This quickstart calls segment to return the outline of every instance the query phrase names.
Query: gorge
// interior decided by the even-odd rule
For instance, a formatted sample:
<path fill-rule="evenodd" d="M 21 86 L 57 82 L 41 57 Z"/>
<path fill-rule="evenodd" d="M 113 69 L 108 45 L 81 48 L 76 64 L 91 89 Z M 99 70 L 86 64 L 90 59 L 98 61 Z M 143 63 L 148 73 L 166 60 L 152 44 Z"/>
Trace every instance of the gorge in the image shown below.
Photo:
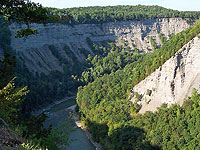
<path fill-rule="evenodd" d="M 144 150 L 157 149 L 200 149 L 199 139 L 200 135 L 199 123 L 200 107 L 199 67 L 200 33 L 200 12 L 180 11 L 165 8 L 158 6 L 148 6 L 138 5 L 136 6 L 112 6 L 102 7 L 98 6 L 63 9 L 46 8 L 48 14 L 44 24 L 30 24 L 26 25 L 15 20 L 7 21 L 4 17 L 0 17 L 0 78 L 2 89 L 0 89 L 0 99 L 5 103 L 0 103 L 0 120 L 10 120 L 12 129 L 17 131 L 17 136 L 21 137 L 26 141 L 18 146 L 30 146 L 31 142 L 46 149 L 66 149 L 66 146 L 70 149 L 94 149 L 99 147 L 106 150 L 123 150 L 140 149 Z M 78 118 L 83 130 L 87 132 L 87 136 L 79 129 L 71 133 L 71 129 L 75 129 L 74 122 Z M 16 32 L 38 31 L 22 38 L 16 38 Z M 61 127 L 59 132 L 55 127 L 67 120 L 69 126 L 65 124 L 65 129 Z M 70 137 L 79 139 L 71 143 Z M 76 119 L 71 119 L 71 113 L 76 115 Z M 87 139 L 88 135 L 91 140 L 93 144 Z M 0 126 L 0 132 L 5 128 Z M 0 150 L 2 145 L 0 136 Z"/>
<path fill-rule="evenodd" d="M 187 22 L 187 19 L 175 18 L 163 18 L 159 19 L 140 21 L 127 21 L 106 23 L 100 24 L 81 24 L 72 26 L 68 25 L 50 23 L 44 26 L 42 25 L 32 24 L 31 27 L 38 30 L 39 34 L 30 36 L 26 39 L 21 38 L 15 38 L 15 31 L 23 27 L 23 25 L 15 24 L 11 24 L 9 27 L 11 31 L 12 35 L 11 42 L 11 47 L 16 50 L 17 56 L 23 60 L 29 71 L 48 74 L 51 71 L 55 70 L 62 71 L 63 69 L 62 63 L 56 57 L 49 48 L 52 44 L 57 50 L 61 57 L 69 62 L 73 63 L 72 57 L 68 53 L 67 55 L 64 48 L 66 45 L 73 54 L 74 54 L 78 61 L 84 61 L 88 54 L 94 55 L 94 53 L 87 41 L 88 37 L 93 42 L 98 44 L 100 46 L 105 46 L 104 42 L 105 43 L 110 41 L 115 43 L 118 45 L 122 45 L 124 39 L 125 46 L 129 46 L 131 50 L 138 49 L 145 52 L 152 51 L 154 49 L 150 41 L 151 36 L 155 42 L 157 47 L 161 47 L 162 43 L 159 36 L 160 35 L 164 36 L 167 40 L 171 36 L 180 32 L 188 28 L 192 24 Z"/>

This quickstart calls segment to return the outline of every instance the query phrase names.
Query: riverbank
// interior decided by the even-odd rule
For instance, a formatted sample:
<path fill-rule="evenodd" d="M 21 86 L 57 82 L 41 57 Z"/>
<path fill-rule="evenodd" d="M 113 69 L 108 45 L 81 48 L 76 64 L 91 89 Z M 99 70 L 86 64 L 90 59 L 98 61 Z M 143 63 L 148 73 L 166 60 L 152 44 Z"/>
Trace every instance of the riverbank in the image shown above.
<path fill-rule="evenodd" d="M 55 127 L 64 122 L 69 121 L 68 119 L 70 112 L 72 115 L 72 116 L 70 123 L 72 121 L 76 129 L 76 131 L 71 133 L 71 139 L 72 139 L 76 140 L 70 144 L 68 148 L 68 149 L 75 150 L 100 150 L 102 149 L 100 145 L 98 143 L 94 142 L 90 133 L 85 129 L 84 130 L 83 124 L 80 120 L 77 113 L 75 112 L 76 104 L 70 103 L 66 105 L 66 103 L 73 99 L 76 99 L 76 96 L 70 96 L 72 97 L 67 97 L 60 100 L 54 102 L 44 108 L 38 110 L 32 113 L 32 114 L 37 115 L 42 114 L 40 113 L 45 112 L 48 117 L 45 123 L 47 126 L 51 124 Z M 92 144 L 94 148 L 91 147 Z M 91 145 L 89 144 L 90 142 L 91 144 Z"/>
<path fill-rule="evenodd" d="M 55 102 L 51 104 L 46 107 L 34 112 L 33 114 L 38 115 L 44 112 L 48 115 L 47 119 L 45 123 L 47 126 L 51 124 L 55 127 L 62 123 L 67 121 L 68 122 L 70 121 L 74 126 L 76 128 L 75 132 L 72 132 L 70 136 L 71 139 L 74 139 L 74 142 L 71 143 L 67 149 L 72 150 L 101 150 L 101 146 L 97 144 L 97 143 L 93 141 L 92 137 L 89 132 L 84 129 L 82 125 L 79 125 L 80 120 L 79 120 L 78 116 L 75 112 L 75 109 L 76 105 L 77 104 L 68 106 L 64 104 L 67 102 L 71 99 L 75 99 L 76 97 L 77 96 L 73 96 L 71 97 L 67 97 L 61 100 Z M 72 116 L 71 121 L 68 118 L 71 112 Z"/>
<path fill-rule="evenodd" d="M 36 111 L 32 112 L 33 115 L 38 115 L 42 113 L 43 112 L 48 112 L 54 107 L 57 105 L 58 105 L 71 99 L 76 99 L 76 96 L 72 96 L 70 97 L 66 97 L 60 100 L 59 100 L 53 102 L 47 106 L 43 108 Z"/>
<path fill-rule="evenodd" d="M 76 105 L 74 106 L 73 106 L 69 109 L 74 108 L 73 111 L 73 118 L 75 122 L 77 127 L 82 129 L 90 142 L 95 146 L 96 150 L 102 150 L 102 149 L 101 145 L 95 142 L 92 138 L 91 134 L 85 129 L 81 120 L 80 119 L 78 114 L 76 114 L 75 109 Z"/>

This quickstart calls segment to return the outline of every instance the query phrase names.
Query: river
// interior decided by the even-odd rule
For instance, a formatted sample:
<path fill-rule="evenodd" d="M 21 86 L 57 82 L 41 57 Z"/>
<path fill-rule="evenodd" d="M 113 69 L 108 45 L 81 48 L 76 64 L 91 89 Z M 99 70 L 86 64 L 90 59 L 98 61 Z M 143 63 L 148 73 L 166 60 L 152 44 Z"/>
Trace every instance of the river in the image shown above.
<path fill-rule="evenodd" d="M 71 139 L 74 141 L 67 147 L 63 149 L 72 150 L 95 150 L 95 147 L 90 141 L 83 130 L 82 129 L 77 127 L 74 120 L 72 119 L 69 120 L 68 118 L 69 118 L 70 109 L 67 109 L 76 103 L 74 98 L 70 99 L 65 100 L 67 101 L 61 101 L 61 103 L 57 103 L 53 105 L 47 109 L 45 109 L 45 111 L 48 115 L 48 117 L 45 123 L 45 125 L 53 124 L 53 127 L 56 127 L 63 123 L 67 121 L 71 124 L 74 129 L 75 127 L 75 131 L 70 134 L 70 139 Z"/>

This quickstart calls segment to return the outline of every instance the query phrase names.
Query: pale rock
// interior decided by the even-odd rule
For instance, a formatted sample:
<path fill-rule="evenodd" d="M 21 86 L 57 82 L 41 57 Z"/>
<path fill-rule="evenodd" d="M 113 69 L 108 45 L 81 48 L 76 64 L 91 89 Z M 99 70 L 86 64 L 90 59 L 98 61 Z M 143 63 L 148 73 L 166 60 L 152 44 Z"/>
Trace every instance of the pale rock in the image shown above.
<path fill-rule="evenodd" d="M 134 104 L 135 99 L 133 96 L 136 91 L 141 97 L 141 101 L 137 103 L 141 105 L 139 113 L 143 113 L 147 111 L 156 111 L 158 106 L 159 107 L 164 103 L 169 105 L 174 104 L 178 104 L 182 105 L 185 98 L 188 98 L 188 96 L 191 96 L 193 88 L 196 88 L 200 92 L 200 86 L 199 88 L 200 82 L 200 38 L 196 37 L 185 45 L 172 57 L 154 72 L 149 76 L 134 87 L 131 91 L 132 96 L 131 100 Z M 147 95 L 147 90 L 151 90 L 151 96 Z"/>
<path fill-rule="evenodd" d="M 51 70 L 57 70 L 62 71 L 63 67 L 57 59 L 53 56 L 51 52 L 48 48 L 49 45 L 54 45 L 65 60 L 66 59 L 71 63 L 74 61 L 65 54 L 63 48 L 67 44 L 79 61 L 83 61 L 85 58 L 80 49 L 84 49 L 94 56 L 94 54 L 87 43 L 85 38 L 89 37 L 93 41 L 97 43 L 101 43 L 101 41 L 108 41 L 106 40 L 114 41 L 118 45 L 122 44 L 122 39 L 125 39 L 126 45 L 132 47 L 133 43 L 139 50 L 147 52 L 152 51 L 152 47 L 148 37 L 152 37 L 159 48 L 162 45 L 158 35 L 158 32 L 162 33 L 168 40 L 170 34 L 176 34 L 188 28 L 191 24 L 187 23 L 187 19 L 175 18 L 165 18 L 163 19 L 156 19 L 141 21 L 127 21 L 115 22 L 99 24 L 81 24 L 72 26 L 68 25 L 61 24 L 49 23 L 44 26 L 39 24 L 32 24 L 31 27 L 38 30 L 39 34 L 29 36 L 25 41 L 21 38 L 14 38 L 16 30 L 18 30 L 25 27 L 25 25 L 11 24 L 9 27 L 11 31 L 12 35 L 11 45 L 14 50 L 16 50 L 17 56 L 22 58 L 25 64 L 30 71 L 48 74 Z"/>

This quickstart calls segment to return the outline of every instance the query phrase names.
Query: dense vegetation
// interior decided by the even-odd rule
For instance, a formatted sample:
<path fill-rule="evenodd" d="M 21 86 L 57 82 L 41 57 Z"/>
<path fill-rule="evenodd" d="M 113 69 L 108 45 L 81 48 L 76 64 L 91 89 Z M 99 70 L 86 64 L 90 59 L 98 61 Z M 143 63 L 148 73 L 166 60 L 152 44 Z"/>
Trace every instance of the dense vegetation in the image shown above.
<path fill-rule="evenodd" d="M 48 75 L 35 73 L 34 75 L 28 71 L 21 58 L 16 60 L 6 52 L 15 54 L 10 47 L 10 32 L 8 28 L 8 23 L 1 18 L 0 25 L 0 46 L 5 52 L 4 58 L 0 63 L 0 110 L 0 119 L 6 120 L 11 127 L 17 127 L 17 134 L 26 137 L 27 143 L 33 142 L 43 147 L 47 147 L 51 149 L 58 149 L 57 145 L 62 143 L 61 139 L 56 132 L 50 128 L 44 128 L 42 124 L 46 118 L 44 114 L 39 117 L 30 116 L 32 109 L 53 101 L 54 99 L 66 96 L 73 95 L 80 84 L 87 85 L 79 88 L 77 102 L 79 106 L 81 115 L 91 133 L 96 141 L 101 143 L 105 149 L 169 149 L 182 149 L 186 147 L 193 150 L 199 146 L 198 117 L 199 104 L 200 98 L 198 94 L 194 92 L 192 97 L 187 100 L 182 107 L 174 105 L 168 109 L 164 104 L 156 114 L 148 113 L 141 115 L 137 114 L 139 107 L 136 102 L 134 105 L 127 99 L 131 88 L 154 71 L 174 54 L 180 48 L 200 32 L 200 22 L 183 32 L 172 37 L 170 41 L 166 42 L 163 36 L 159 35 L 164 46 L 157 51 L 155 43 L 150 36 L 151 43 L 155 51 L 152 53 L 143 55 L 139 54 L 137 49 L 131 52 L 129 48 L 118 47 L 111 43 L 107 48 L 96 45 L 88 38 L 87 41 L 96 56 L 92 57 L 84 50 L 80 51 L 89 59 L 84 63 L 79 63 L 76 58 L 67 45 L 64 48 L 65 52 L 73 61 L 69 62 L 60 55 L 55 46 L 49 44 L 49 49 L 63 66 L 65 72 L 53 71 Z M 188 21 L 199 18 L 200 12 L 181 12 L 157 6 L 139 6 L 118 6 L 78 8 L 64 9 L 48 8 L 50 14 L 57 17 L 50 18 L 49 22 L 59 21 L 66 24 L 95 23 L 102 23 L 114 21 L 138 20 L 139 21 L 149 19 L 178 17 L 189 18 Z M 35 30 L 28 30 L 19 31 L 19 37 L 31 34 L 35 34 Z M 13 76 L 17 76 L 16 82 L 18 89 L 14 85 L 14 80 Z M 25 84 L 29 87 L 30 93 L 26 87 L 22 88 Z M 15 75 L 13 67 L 16 63 L 16 70 Z M 29 119 L 25 120 L 28 115 Z M 22 98 L 27 95 L 24 100 Z"/>
<path fill-rule="evenodd" d="M 10 47 L 11 39 L 11 35 L 10 31 L 8 27 L 8 23 L 5 19 L 1 18 L 0 23 L 0 42 L 1 52 L 2 50 L 1 56 L 4 52 L 4 57 L 6 57 L 6 62 L 5 66 L 0 66 L 5 71 L 1 71 L 1 82 L 5 82 L 4 83 L 1 87 L 1 88 L 5 86 L 8 82 L 10 80 L 15 76 L 17 77 L 15 81 L 17 87 L 28 86 L 30 91 L 26 97 L 25 96 L 25 100 L 22 105 L 22 114 L 25 115 L 29 114 L 34 108 L 38 108 L 41 104 L 46 104 L 53 101 L 53 99 L 65 96 L 70 94 L 66 92 L 71 90 L 72 94 L 74 92 L 78 85 L 75 86 L 76 81 L 72 79 L 71 74 L 78 72 L 75 70 L 79 70 L 78 65 L 75 65 L 78 67 L 75 67 L 73 71 L 69 74 L 70 70 L 65 70 L 65 76 L 60 72 L 53 72 L 48 76 L 44 75 L 46 74 L 41 74 L 41 76 L 40 77 L 37 73 L 35 76 L 30 72 L 28 70 L 24 64 L 23 59 L 19 58 L 20 59 L 15 59 L 15 51 Z M 62 87 L 58 89 L 58 82 L 62 82 L 61 81 L 64 83 Z M 65 68 L 70 68 L 67 65 L 69 65 L 70 64 L 66 64 Z M 53 82 L 49 82 L 50 80 L 55 81 Z M 14 74 L 10 73 L 14 71 Z M 56 78 L 58 80 L 53 80 Z M 5 80 L 6 78 L 6 81 L 2 81 Z M 74 86 L 76 87 L 75 89 Z"/>
<path fill-rule="evenodd" d="M 199 117 L 200 113 L 200 97 L 198 93 L 194 90 L 192 97 L 187 99 L 184 103 L 182 107 L 177 105 L 173 105 L 169 108 L 164 104 L 159 108 L 157 112 L 153 113 L 152 112 L 148 112 L 143 115 L 138 114 L 130 119 L 125 121 L 121 120 L 114 124 L 112 128 L 110 123 L 100 123 L 92 122 L 88 121 L 89 130 L 92 134 L 96 141 L 100 142 L 104 147 L 104 149 L 123 150 L 136 150 L 134 149 L 143 150 L 149 150 L 164 149 L 162 150 L 181 149 L 179 150 L 186 149 L 195 150 L 200 148 L 199 139 L 200 134 L 199 125 L 200 121 Z M 118 112 L 120 115 L 121 113 L 119 110 Z"/>
<path fill-rule="evenodd" d="M 31 73 L 25 65 L 22 58 L 21 60 L 17 59 L 16 70 L 16 76 L 18 77 L 16 82 L 17 86 L 21 86 L 26 85 L 29 87 L 30 91 L 29 95 L 26 98 L 24 102 L 23 109 L 23 114 L 28 113 L 35 109 L 45 105 L 54 101 L 54 100 L 62 98 L 66 96 L 70 96 L 75 95 L 76 91 L 77 93 L 77 88 L 80 84 L 71 76 L 75 74 L 79 75 L 81 70 L 83 70 L 84 64 L 77 61 L 73 64 L 63 59 L 59 61 L 64 63 L 63 64 L 63 72 L 57 71 L 53 71 L 46 75 L 43 73 L 40 74 L 36 73 L 35 75 Z M 60 58 L 62 57 L 58 56 L 56 56 Z"/>
<path fill-rule="evenodd" d="M 97 23 L 114 22 L 119 21 L 136 20 L 140 21 L 149 19 L 168 18 L 178 18 L 176 17 L 185 18 L 198 19 L 200 15 L 200 12 L 180 11 L 169 9 L 167 9 L 163 7 L 157 6 L 152 6 L 139 5 L 135 6 L 110 6 L 102 7 L 98 6 L 90 7 L 67 8 L 63 9 L 52 8 L 48 8 L 48 11 L 49 9 L 51 15 L 56 16 L 57 16 L 57 19 L 54 18 L 52 21 L 59 21 L 68 24 L 72 24 L 88 23 L 92 23 L 96 24 Z"/>
<path fill-rule="evenodd" d="M 80 111 L 82 115 L 82 119 L 86 121 L 89 128 L 91 132 L 94 136 L 97 141 L 102 142 L 107 149 L 109 146 L 109 144 L 105 144 L 109 141 L 105 141 L 106 137 L 110 135 L 114 135 L 114 137 L 111 136 L 111 149 L 126 149 L 127 144 L 122 142 L 122 146 L 118 148 L 116 143 L 120 141 L 129 143 L 130 144 L 136 142 L 128 142 L 130 141 L 138 140 L 141 142 L 142 139 L 138 139 L 133 136 L 134 133 L 140 135 L 140 134 L 137 128 L 136 131 L 133 128 L 133 133 L 128 130 L 130 129 L 117 129 L 123 126 L 126 127 L 128 122 L 134 122 L 130 125 L 136 128 L 135 116 L 137 119 L 137 112 L 139 108 L 137 104 L 132 105 L 128 98 L 129 92 L 132 87 L 149 75 L 154 71 L 172 56 L 185 44 L 200 33 L 200 21 L 197 21 L 195 25 L 180 33 L 174 36 L 168 41 L 159 49 L 151 53 L 143 55 L 131 63 L 126 65 L 123 69 L 119 69 L 115 72 L 109 74 L 105 74 L 101 77 L 96 78 L 94 82 L 90 83 L 89 82 L 87 86 L 79 87 L 77 98 L 77 102 L 80 108 Z M 161 142 L 155 143 L 161 146 L 166 149 L 163 145 L 165 144 L 161 139 Z M 148 134 L 150 134 L 150 138 L 154 138 L 152 137 L 153 132 Z M 116 140 L 115 138 L 124 138 L 124 141 L 121 139 Z M 155 144 L 153 142 L 148 140 L 143 142 L 149 142 Z M 157 139 L 158 138 L 163 138 L 158 135 Z M 157 118 L 151 118 L 154 120 Z"/>
<path fill-rule="evenodd" d="M 132 63 L 133 62 L 140 57 L 137 50 L 131 52 L 129 48 L 123 48 L 121 44 L 121 46 L 117 46 L 113 43 L 111 41 L 110 45 L 110 49 L 109 47 L 107 53 L 102 56 L 103 55 L 97 55 L 93 57 L 90 54 L 88 57 L 86 61 L 87 63 L 87 67 L 82 73 L 80 80 L 82 83 L 86 84 L 89 82 L 91 82 L 105 74 L 109 74 L 123 68 L 128 64 Z M 104 49 L 100 47 L 98 51 L 101 52 L 100 50 Z"/>
<path fill-rule="evenodd" d="M 0 46 L 1 56 L 4 54 L 4 57 L 1 57 L 0 62 L 0 149 L 48 149 L 53 149 L 57 150 L 62 148 L 60 147 L 67 144 L 70 142 L 68 133 L 58 132 L 58 130 L 54 129 L 50 126 L 46 128 L 43 124 L 46 119 L 46 115 L 42 114 L 39 116 L 35 116 L 23 117 L 20 113 L 23 103 L 24 98 L 29 92 L 27 86 L 23 87 L 16 87 L 15 84 L 15 74 L 14 74 L 16 62 L 15 61 L 14 53 L 10 46 L 10 33 L 7 20 L 14 19 L 15 20 L 28 24 L 32 22 L 43 22 L 46 15 L 46 10 L 41 5 L 33 3 L 29 1 L 19 0 L 21 1 L 0 1 L 0 15 L 4 15 L 4 17 L 0 17 Z M 32 29 L 27 28 L 23 30 L 19 30 L 20 34 L 17 35 L 23 36 L 25 35 L 27 36 L 35 33 L 31 33 Z"/>

